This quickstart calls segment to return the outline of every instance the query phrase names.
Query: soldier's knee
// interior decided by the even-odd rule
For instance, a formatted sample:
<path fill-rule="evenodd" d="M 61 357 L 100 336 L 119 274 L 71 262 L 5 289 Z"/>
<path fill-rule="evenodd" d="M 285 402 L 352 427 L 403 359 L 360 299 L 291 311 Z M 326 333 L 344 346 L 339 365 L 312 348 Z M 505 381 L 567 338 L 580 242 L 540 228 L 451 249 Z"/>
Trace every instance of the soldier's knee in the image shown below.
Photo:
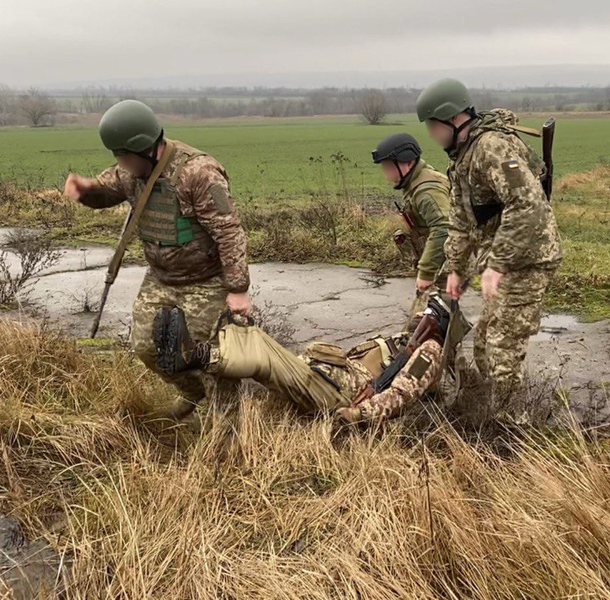
<path fill-rule="evenodd" d="M 152 343 L 138 338 L 132 338 L 132 348 L 135 354 L 145 365 L 149 369 L 156 371 L 156 354 L 154 346 Z"/>
<path fill-rule="evenodd" d="M 206 386 L 200 373 L 196 371 L 191 371 L 170 375 L 165 375 L 161 374 L 162 378 L 168 383 L 172 384 L 179 392 L 184 397 L 189 400 L 196 402 L 206 396 Z"/>

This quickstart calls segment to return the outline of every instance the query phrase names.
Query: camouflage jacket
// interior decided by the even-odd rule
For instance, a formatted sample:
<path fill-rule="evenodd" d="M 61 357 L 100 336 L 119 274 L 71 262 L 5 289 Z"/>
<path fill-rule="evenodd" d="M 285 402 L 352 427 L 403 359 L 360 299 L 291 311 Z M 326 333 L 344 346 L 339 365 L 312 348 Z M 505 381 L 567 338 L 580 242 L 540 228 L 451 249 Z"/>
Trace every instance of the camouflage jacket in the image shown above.
<path fill-rule="evenodd" d="M 449 217 L 449 182 L 446 177 L 421 160 L 415 167 L 402 188 L 404 203 L 403 209 L 406 221 L 410 221 L 408 228 L 417 261 L 418 277 L 424 280 L 432 281 L 445 262 L 444 245 L 448 235 Z"/>
<path fill-rule="evenodd" d="M 352 401 L 360 392 L 364 390 L 373 378 L 373 374 L 358 360 L 352 360 L 337 344 L 325 342 L 314 342 L 308 346 L 304 354 L 299 357 L 312 367 L 316 368 L 336 383 L 347 398 Z"/>
<path fill-rule="evenodd" d="M 488 267 L 503 273 L 533 267 L 554 269 L 562 259 L 559 235 L 553 213 L 541 185 L 540 179 L 544 166 L 533 150 L 523 142 L 510 126 L 516 124 L 516 117 L 508 111 L 498 110 L 483 114 L 470 130 L 466 139 L 450 157 L 449 176 L 451 183 L 449 236 L 445 245 L 448 272 L 454 271 L 462 275 L 467 275 L 470 255 L 475 253 L 479 273 Z"/>
<path fill-rule="evenodd" d="M 167 246 L 143 240 L 145 256 L 152 272 L 163 284 L 174 285 L 201 282 L 222 274 L 227 290 L 231 292 L 246 292 L 249 286 L 249 275 L 246 256 L 246 237 L 237 214 L 234 201 L 230 194 L 228 177 L 222 166 L 213 158 L 180 142 L 174 142 L 177 150 L 159 178 L 171 182 L 173 174 L 178 173 L 177 180 L 173 184 L 181 216 L 196 219 L 206 233 L 205 238 L 191 241 L 179 246 Z M 127 201 L 133 206 L 144 188 L 146 180 L 135 177 L 116 165 L 102 172 L 97 178 L 100 186 L 80 198 L 84 205 L 94 208 L 106 208 Z"/>

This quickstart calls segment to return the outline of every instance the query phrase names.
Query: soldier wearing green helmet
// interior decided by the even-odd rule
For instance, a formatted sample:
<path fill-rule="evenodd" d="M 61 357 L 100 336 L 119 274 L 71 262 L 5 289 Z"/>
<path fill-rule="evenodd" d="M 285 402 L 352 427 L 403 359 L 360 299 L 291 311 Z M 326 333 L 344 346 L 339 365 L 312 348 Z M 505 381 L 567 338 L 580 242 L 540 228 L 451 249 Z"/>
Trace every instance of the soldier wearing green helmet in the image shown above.
<path fill-rule="evenodd" d="M 491 413 L 497 420 L 513 425 L 529 424 L 530 416 L 523 402 L 523 366 L 529 337 L 539 329 L 544 294 L 562 257 L 559 234 L 549 200 L 540 181 L 544 174 L 544 164 L 518 134 L 527 130 L 518 125 L 517 116 L 504 108 L 478 113 L 466 85 L 454 79 L 442 79 L 423 90 L 417 101 L 417 113 L 420 121 L 425 122 L 430 136 L 446 150 L 450 160 L 448 173 L 451 184 L 449 236 L 445 245 L 448 295 L 457 300 L 462 292 L 462 284 L 469 275 L 470 258 L 475 255 L 485 305 L 475 331 L 474 354 L 477 368 L 492 381 Z"/>
<path fill-rule="evenodd" d="M 402 254 L 409 257 L 417 271 L 417 290 L 420 294 L 430 289 L 434 282 L 439 283 L 437 278 L 445 259 L 443 247 L 447 236 L 449 205 L 449 183 L 447 177 L 434 169 L 421 158 L 421 149 L 416 139 L 408 133 L 397 133 L 389 136 L 380 142 L 372 154 L 374 163 L 380 164 L 385 178 L 394 185 L 394 189 L 402 191 L 403 205 L 400 209 L 404 218 L 405 226 L 394 233 L 394 239 Z"/>
<path fill-rule="evenodd" d="M 124 202 L 137 206 L 139 198 L 144 197 L 143 209 L 137 220 L 137 230 L 149 268 L 133 308 L 132 323 L 132 343 L 135 352 L 145 365 L 174 385 L 184 398 L 170 415 L 182 418 L 192 411 L 210 388 L 212 381 L 195 372 L 169 375 L 157 369 L 153 324 L 156 313 L 162 307 L 180 306 L 188 315 L 201 337 L 206 340 L 211 336 L 219 316 L 228 308 L 233 312 L 247 315 L 251 309 L 248 296 L 249 276 L 246 255 L 246 238 L 236 211 L 225 170 L 213 157 L 183 143 L 165 138 L 162 127 L 152 110 L 143 103 L 135 100 L 124 100 L 111 107 L 101 118 L 99 131 L 103 144 L 116 157 L 117 163 L 93 179 L 70 173 L 65 184 L 65 195 L 93 209 L 113 207 Z M 148 200 L 143 193 L 149 178 L 152 186 Z"/>
<path fill-rule="evenodd" d="M 435 136 L 434 130 L 430 131 L 432 137 L 443 146 L 447 152 L 451 152 L 457 145 L 460 134 L 476 120 L 477 114 L 474 108 L 470 93 L 464 84 L 456 80 L 450 79 L 445 79 L 436 82 L 423 90 L 417 101 L 417 114 L 420 122 L 443 124 L 448 129 Z"/>
<path fill-rule="evenodd" d="M 99 125 L 99 132 L 103 145 L 117 157 L 125 157 L 131 154 L 139 156 L 154 166 L 156 162 L 157 149 L 163 138 L 163 130 L 153 111 L 145 104 L 135 100 L 125 100 L 111 107 L 103 116 Z"/>

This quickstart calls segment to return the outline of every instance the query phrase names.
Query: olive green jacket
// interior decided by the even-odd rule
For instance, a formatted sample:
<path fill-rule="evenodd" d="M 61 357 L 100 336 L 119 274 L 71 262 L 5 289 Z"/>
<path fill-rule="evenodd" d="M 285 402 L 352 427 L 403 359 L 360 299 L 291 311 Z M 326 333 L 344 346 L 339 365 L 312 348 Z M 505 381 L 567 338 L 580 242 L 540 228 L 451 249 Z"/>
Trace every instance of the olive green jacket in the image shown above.
<path fill-rule="evenodd" d="M 420 160 L 403 185 L 402 189 L 404 202 L 403 213 L 408 224 L 409 232 L 418 260 L 417 266 L 418 278 L 430 281 L 434 280 L 445 261 L 444 244 L 448 236 L 449 216 L 449 200 L 450 186 L 447 177 Z"/>

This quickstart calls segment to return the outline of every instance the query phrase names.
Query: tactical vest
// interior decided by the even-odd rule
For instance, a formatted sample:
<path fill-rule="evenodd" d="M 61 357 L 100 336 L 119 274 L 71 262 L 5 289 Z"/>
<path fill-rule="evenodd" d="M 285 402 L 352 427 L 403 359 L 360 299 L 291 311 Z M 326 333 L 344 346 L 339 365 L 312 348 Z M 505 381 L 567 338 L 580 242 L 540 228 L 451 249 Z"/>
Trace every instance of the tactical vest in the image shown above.
<path fill-rule="evenodd" d="M 518 134 L 535 135 L 539 137 L 539 133 L 531 128 L 519 126 L 517 117 L 513 112 L 506 109 L 494 109 L 487 112 L 480 113 L 481 120 L 476 125 L 475 133 L 468 139 L 463 148 L 460 148 L 452 168 L 455 169 L 469 152 L 478 138 L 483 134 L 490 131 L 499 132 L 517 137 L 528 149 L 530 171 L 541 180 L 545 173 L 545 166 L 542 160 L 531 146 L 522 140 Z M 472 211 L 478 227 L 481 227 L 495 217 L 501 215 L 504 206 L 498 197 L 497 202 L 478 206 L 471 204 Z"/>
<path fill-rule="evenodd" d="M 149 199 L 138 223 L 139 235 L 142 240 L 163 246 L 181 246 L 193 241 L 205 238 L 209 236 L 196 219 L 182 216 L 175 187 L 181 173 L 188 160 L 204 154 L 194 149 L 185 153 L 176 168 L 171 178 L 159 178 L 155 183 Z"/>
<path fill-rule="evenodd" d="M 392 337 L 386 338 L 379 336 L 366 341 L 353 348 L 347 353 L 336 344 L 325 342 L 314 342 L 306 349 L 305 358 L 311 363 L 316 364 L 320 363 L 335 367 L 348 368 L 348 359 L 364 368 L 367 378 L 379 376 L 383 370 L 389 365 L 396 350 L 396 345 L 408 334 L 399 334 Z"/>
<path fill-rule="evenodd" d="M 409 182 L 408 187 L 408 195 L 412 197 L 419 193 L 426 191 L 440 191 L 449 194 L 449 185 L 445 177 L 441 173 L 429 168 L 424 168 L 413 181 Z M 423 253 L 429 233 L 429 227 L 422 227 L 417 225 L 415 213 L 409 201 L 403 212 L 404 217 L 409 227 L 409 232 L 414 254 L 414 266 L 415 268 Z"/>

